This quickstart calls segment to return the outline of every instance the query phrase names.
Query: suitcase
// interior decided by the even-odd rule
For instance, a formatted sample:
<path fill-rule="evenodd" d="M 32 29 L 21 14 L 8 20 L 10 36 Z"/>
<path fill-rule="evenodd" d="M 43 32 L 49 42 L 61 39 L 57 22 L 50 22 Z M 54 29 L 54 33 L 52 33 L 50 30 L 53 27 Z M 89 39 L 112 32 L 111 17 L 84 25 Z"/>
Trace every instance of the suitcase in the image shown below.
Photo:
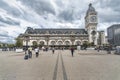
<path fill-rule="evenodd" d="M 28 55 L 25 55 L 24 59 L 27 60 L 28 60 Z"/>

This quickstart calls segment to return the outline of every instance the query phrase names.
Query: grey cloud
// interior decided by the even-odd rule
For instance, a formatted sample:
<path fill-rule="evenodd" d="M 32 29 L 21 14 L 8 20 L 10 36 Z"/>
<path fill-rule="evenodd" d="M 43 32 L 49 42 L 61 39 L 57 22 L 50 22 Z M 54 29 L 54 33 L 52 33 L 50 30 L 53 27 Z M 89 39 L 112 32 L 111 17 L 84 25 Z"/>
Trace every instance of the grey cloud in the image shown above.
<path fill-rule="evenodd" d="M 109 8 L 113 9 L 113 11 L 118 12 L 120 13 L 120 0 L 110 0 L 110 2 L 105 6 L 107 7 L 111 7 Z"/>
<path fill-rule="evenodd" d="M 56 3 L 58 7 L 64 7 L 65 5 L 64 6 L 62 0 L 56 0 L 55 3 Z"/>
<path fill-rule="evenodd" d="M 0 27 L 4 27 L 6 26 L 2 23 L 0 23 Z"/>
<path fill-rule="evenodd" d="M 0 42 L 10 43 L 14 43 L 13 40 L 14 42 L 14 37 L 11 35 L 12 36 L 8 35 L 8 31 L 2 30 L 0 30 Z"/>
<path fill-rule="evenodd" d="M 98 12 L 101 22 L 119 22 L 120 20 L 120 4 L 119 6 L 120 0 L 106 0 L 106 3 L 105 0 L 101 0 L 101 1 L 97 3 L 100 3 L 99 9 L 100 7 L 104 13 L 100 14 L 98 10 Z M 106 10 L 108 7 L 111 11 L 112 12 L 107 12 Z"/>
<path fill-rule="evenodd" d="M 9 37 L 4 36 L 0 36 L 0 42 L 7 43 L 15 43 L 14 40 L 15 38 L 8 36 Z"/>
<path fill-rule="evenodd" d="M 60 18 L 66 21 L 72 21 L 74 19 L 72 10 L 65 10 L 59 14 L 59 18 Z"/>
<path fill-rule="evenodd" d="M 53 5 L 52 7 L 51 3 L 46 0 L 47 1 L 43 0 L 18 0 L 20 1 L 25 5 L 30 8 L 32 9 L 40 15 L 47 13 L 50 13 L 55 15 L 55 11 Z"/>
<path fill-rule="evenodd" d="M 4 34 L 0 34 L 0 37 L 10 37 L 8 35 Z"/>
<path fill-rule="evenodd" d="M 84 11 L 81 12 L 77 11 L 73 8 L 74 9 L 70 8 L 69 9 L 63 10 L 63 11 L 59 13 L 58 17 L 63 20 L 69 22 L 73 22 L 75 20 L 80 20 L 81 18 L 81 13 L 82 15 Z"/>
<path fill-rule="evenodd" d="M 3 30 L 0 30 L 0 37 L 8 37 L 8 32 Z"/>
<path fill-rule="evenodd" d="M 120 11 L 120 7 L 119 3 L 120 5 L 120 0 L 105 0 L 107 1 L 103 0 L 100 0 L 101 7 L 100 5 L 101 8 L 109 7 L 113 9 L 113 10 L 117 10 Z"/>
<path fill-rule="evenodd" d="M 105 22 L 109 23 L 114 22 L 120 22 L 120 16 L 119 18 L 120 14 L 116 15 L 108 13 L 108 15 L 101 14 L 100 17 L 101 22 Z"/>
<path fill-rule="evenodd" d="M 15 17 L 17 17 L 21 16 L 22 13 L 16 8 L 11 6 L 10 6 L 2 0 L 0 0 L 0 8 L 1 8 L 7 11 L 7 13 Z"/>
<path fill-rule="evenodd" d="M 5 19 L 0 16 L 0 22 L 4 23 L 2 24 L 14 25 L 20 25 L 20 22 L 18 22 L 14 20 L 13 20 L 10 18 L 6 17 L 6 19 Z"/>

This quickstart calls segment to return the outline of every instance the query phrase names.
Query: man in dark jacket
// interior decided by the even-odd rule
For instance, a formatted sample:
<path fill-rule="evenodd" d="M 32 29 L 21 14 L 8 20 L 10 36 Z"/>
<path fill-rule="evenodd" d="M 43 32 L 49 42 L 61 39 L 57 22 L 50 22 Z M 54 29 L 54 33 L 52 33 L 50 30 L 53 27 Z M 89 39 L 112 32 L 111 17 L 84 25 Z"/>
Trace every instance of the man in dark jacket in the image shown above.
<path fill-rule="evenodd" d="M 74 48 L 72 46 L 71 50 L 72 58 L 74 54 Z"/>

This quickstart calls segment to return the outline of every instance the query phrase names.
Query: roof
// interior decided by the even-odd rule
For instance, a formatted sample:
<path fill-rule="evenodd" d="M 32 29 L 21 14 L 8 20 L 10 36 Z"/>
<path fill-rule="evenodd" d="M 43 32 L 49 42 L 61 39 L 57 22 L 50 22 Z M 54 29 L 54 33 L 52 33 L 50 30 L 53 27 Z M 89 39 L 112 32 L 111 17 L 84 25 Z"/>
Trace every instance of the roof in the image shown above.
<path fill-rule="evenodd" d="M 46 33 L 51 34 L 87 34 L 87 31 L 84 29 L 68 29 L 70 28 L 62 29 L 52 29 L 54 28 L 50 29 L 51 28 L 45 29 L 35 29 L 28 27 L 25 33 L 32 34 L 48 34 Z"/>
<path fill-rule="evenodd" d="M 87 11 L 87 14 L 92 13 L 97 13 L 95 10 L 95 9 L 92 5 L 90 2 L 89 7 Z"/>
<path fill-rule="evenodd" d="M 107 31 L 111 30 L 115 30 L 120 28 L 120 24 L 115 24 L 111 25 L 111 26 L 107 28 Z"/>

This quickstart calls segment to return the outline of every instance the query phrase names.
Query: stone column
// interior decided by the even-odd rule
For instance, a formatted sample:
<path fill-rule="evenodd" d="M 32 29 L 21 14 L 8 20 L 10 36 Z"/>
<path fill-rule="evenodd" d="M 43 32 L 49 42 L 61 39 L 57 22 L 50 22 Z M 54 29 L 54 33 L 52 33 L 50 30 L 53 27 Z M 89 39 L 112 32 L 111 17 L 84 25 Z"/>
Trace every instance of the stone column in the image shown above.
<path fill-rule="evenodd" d="M 72 47 L 74 45 L 75 37 L 73 36 L 71 36 Z"/>

